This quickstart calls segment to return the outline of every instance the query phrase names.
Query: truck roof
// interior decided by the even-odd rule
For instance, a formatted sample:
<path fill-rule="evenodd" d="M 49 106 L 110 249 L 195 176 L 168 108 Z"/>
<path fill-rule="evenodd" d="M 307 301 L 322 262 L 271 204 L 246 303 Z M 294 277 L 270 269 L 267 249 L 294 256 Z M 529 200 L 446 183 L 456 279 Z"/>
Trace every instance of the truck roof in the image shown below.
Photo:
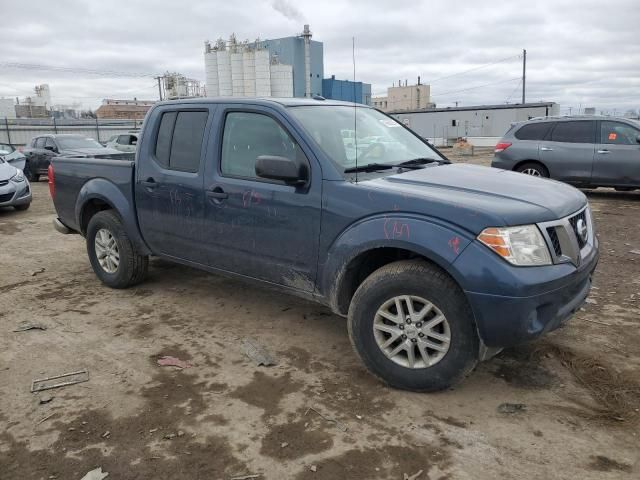
<path fill-rule="evenodd" d="M 290 98 L 268 97 L 196 97 L 198 98 L 178 99 L 159 102 L 155 105 L 187 104 L 226 103 L 261 105 L 272 105 L 276 104 L 287 107 L 292 106 L 340 105 L 354 107 L 355 103 L 328 99 L 322 97 L 306 98 Z M 355 104 L 360 107 L 373 108 L 363 104 Z"/>

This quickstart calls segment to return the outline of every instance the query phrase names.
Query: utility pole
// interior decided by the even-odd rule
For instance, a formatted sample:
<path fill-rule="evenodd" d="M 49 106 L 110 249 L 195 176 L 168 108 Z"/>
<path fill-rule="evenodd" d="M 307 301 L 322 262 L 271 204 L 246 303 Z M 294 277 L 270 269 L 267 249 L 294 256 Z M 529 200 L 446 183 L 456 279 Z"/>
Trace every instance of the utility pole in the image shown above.
<path fill-rule="evenodd" d="M 162 95 L 161 81 L 162 77 L 160 76 L 156 77 L 154 78 L 156 78 L 158 83 L 159 99 L 161 101 L 163 100 Z"/>
<path fill-rule="evenodd" d="M 525 104 L 526 96 L 525 97 L 526 87 L 526 49 L 523 49 L 523 61 L 522 82 L 522 104 Z"/>

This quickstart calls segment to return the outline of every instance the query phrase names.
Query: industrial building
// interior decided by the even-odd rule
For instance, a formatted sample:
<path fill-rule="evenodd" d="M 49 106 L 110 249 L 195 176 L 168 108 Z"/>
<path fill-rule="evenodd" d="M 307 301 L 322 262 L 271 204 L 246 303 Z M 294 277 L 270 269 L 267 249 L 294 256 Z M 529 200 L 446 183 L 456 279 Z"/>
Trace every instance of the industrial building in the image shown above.
<path fill-rule="evenodd" d="M 213 45 L 209 42 L 205 42 L 205 54 L 206 92 L 208 96 L 309 97 L 322 94 L 323 64 L 323 43 L 312 40 L 309 25 L 305 25 L 301 35 L 270 40 L 262 40 L 238 42 L 234 34 L 227 42 L 220 38 Z"/>
<path fill-rule="evenodd" d="M 323 98 L 352 102 L 371 105 L 371 84 L 360 82 L 355 82 L 347 80 L 337 80 L 333 74 L 331 78 L 323 79 L 322 86 L 322 94 Z"/>
<path fill-rule="evenodd" d="M 386 96 L 379 96 L 372 99 L 373 106 L 385 112 L 394 112 L 420 110 L 430 108 L 434 108 L 435 104 L 431 103 L 430 98 L 430 85 L 420 84 L 420 76 L 416 85 L 409 85 L 406 79 L 403 86 L 400 80 L 397 86 L 388 87 Z"/>
<path fill-rule="evenodd" d="M 101 106 L 96 111 L 96 118 L 142 120 L 155 101 L 139 100 L 135 98 L 131 100 L 104 99 Z"/>
<path fill-rule="evenodd" d="M 0 118 L 7 118 L 11 119 L 16 118 L 15 106 L 13 98 L 0 98 Z"/>
<path fill-rule="evenodd" d="M 403 123 L 421 136 L 428 139 L 437 145 L 445 145 L 450 144 L 460 137 L 468 138 L 473 143 L 479 146 L 492 146 L 510 127 L 512 123 L 524 121 L 536 117 L 559 115 L 559 104 L 552 102 L 547 103 L 536 103 L 489 105 L 447 108 L 436 108 L 417 111 L 399 112 L 390 114 Z"/>

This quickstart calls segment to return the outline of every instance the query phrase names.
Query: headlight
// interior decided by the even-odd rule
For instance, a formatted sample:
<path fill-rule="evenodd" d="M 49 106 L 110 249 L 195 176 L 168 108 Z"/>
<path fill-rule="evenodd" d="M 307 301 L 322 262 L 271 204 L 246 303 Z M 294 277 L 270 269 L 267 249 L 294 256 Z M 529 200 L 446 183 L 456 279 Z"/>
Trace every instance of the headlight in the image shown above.
<path fill-rule="evenodd" d="M 531 266 L 550 265 L 552 262 L 549 250 L 541 233 L 536 225 L 524 225 L 526 226 L 491 228 L 487 228 L 480 233 L 477 238 L 481 242 L 507 261 L 514 265 L 521 266 Z"/>
<path fill-rule="evenodd" d="M 23 172 L 19 170 L 17 170 L 17 173 L 12 177 L 9 179 L 16 183 L 23 182 L 25 179 Z"/>

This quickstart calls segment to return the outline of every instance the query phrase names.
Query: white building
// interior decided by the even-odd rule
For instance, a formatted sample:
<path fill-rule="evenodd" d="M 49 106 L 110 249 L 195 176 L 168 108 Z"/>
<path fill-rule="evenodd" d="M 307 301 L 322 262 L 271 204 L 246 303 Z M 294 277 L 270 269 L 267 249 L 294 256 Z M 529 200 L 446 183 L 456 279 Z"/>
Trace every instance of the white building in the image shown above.
<path fill-rule="evenodd" d="M 0 98 L 0 119 L 6 118 L 11 119 L 16 118 L 15 105 L 15 101 L 11 98 Z"/>

